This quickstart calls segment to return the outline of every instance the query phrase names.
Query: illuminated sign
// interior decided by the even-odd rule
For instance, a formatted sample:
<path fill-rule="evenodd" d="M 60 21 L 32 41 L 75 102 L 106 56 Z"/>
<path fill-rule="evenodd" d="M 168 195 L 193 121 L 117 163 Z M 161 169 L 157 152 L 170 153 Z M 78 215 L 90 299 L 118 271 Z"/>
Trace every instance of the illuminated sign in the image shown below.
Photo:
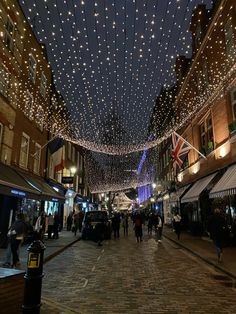
<path fill-rule="evenodd" d="M 11 193 L 17 195 L 22 196 L 26 196 L 26 193 L 25 193 L 21 191 L 15 190 L 11 190 Z"/>
<path fill-rule="evenodd" d="M 52 201 L 57 202 L 58 202 L 58 199 L 54 198 L 52 198 Z"/>

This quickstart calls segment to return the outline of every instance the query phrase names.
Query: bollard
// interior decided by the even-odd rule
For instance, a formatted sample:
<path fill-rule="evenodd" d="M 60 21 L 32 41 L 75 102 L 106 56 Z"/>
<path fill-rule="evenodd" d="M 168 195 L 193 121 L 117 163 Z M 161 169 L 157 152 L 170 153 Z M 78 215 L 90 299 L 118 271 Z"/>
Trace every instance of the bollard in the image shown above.
<path fill-rule="evenodd" d="M 46 247 L 44 245 L 40 240 L 35 240 L 28 248 L 28 254 L 27 269 L 26 273 L 24 277 L 25 281 L 24 294 L 24 302 L 22 306 L 22 313 L 39 314 L 41 305 L 41 293 L 43 273 L 43 261 L 44 251 Z"/>

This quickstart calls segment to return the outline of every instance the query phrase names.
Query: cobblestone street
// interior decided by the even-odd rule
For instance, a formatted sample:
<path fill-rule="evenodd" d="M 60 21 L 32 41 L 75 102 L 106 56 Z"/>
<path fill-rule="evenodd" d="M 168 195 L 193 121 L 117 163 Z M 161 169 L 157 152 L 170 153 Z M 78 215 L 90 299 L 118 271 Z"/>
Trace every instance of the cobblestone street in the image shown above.
<path fill-rule="evenodd" d="M 164 238 L 161 244 L 157 244 L 155 240 L 145 235 L 143 243 L 136 243 L 132 233 L 127 239 L 121 236 L 120 240 L 105 241 L 102 247 L 98 247 L 95 243 L 87 241 L 80 241 L 49 262 L 44 267 L 45 276 L 43 280 L 42 307 L 41 313 L 85 313 L 167 313 L 171 314 L 184 313 L 235 313 L 236 305 L 236 291 L 232 286 L 232 281 L 223 275 L 168 240 Z"/>

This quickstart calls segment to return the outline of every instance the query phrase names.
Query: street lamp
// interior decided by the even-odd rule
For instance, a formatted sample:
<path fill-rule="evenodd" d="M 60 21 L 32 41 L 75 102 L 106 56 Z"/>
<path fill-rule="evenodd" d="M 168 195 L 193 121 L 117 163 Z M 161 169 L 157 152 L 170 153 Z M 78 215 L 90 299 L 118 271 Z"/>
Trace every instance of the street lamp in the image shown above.
<path fill-rule="evenodd" d="M 155 198 L 153 197 L 150 198 L 151 206 L 151 210 L 152 212 L 154 208 L 153 207 L 154 201 L 155 203 Z"/>
<path fill-rule="evenodd" d="M 75 174 L 77 170 L 77 168 L 75 167 L 71 167 L 70 170 L 71 175 L 75 175 Z"/>
<path fill-rule="evenodd" d="M 153 190 L 154 189 L 155 189 L 157 185 L 155 184 L 157 183 L 152 183 Z"/>

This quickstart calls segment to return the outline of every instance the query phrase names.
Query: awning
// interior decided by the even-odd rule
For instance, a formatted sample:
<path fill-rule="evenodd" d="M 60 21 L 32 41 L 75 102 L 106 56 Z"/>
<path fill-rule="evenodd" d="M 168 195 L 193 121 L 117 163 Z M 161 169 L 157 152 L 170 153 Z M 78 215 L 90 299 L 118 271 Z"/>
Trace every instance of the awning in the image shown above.
<path fill-rule="evenodd" d="M 182 198 L 181 197 L 190 186 L 192 184 L 188 184 L 184 186 L 183 186 L 176 190 L 178 191 L 176 192 L 178 197 L 178 198 Z"/>
<path fill-rule="evenodd" d="M 196 181 L 190 189 L 183 197 L 181 200 L 181 203 L 185 203 L 190 202 L 197 201 L 201 193 L 205 190 L 217 173 L 213 173 L 213 174 L 207 176 Z"/>
<path fill-rule="evenodd" d="M 17 171 L 22 178 L 24 178 L 25 181 L 34 188 L 40 191 L 40 199 L 43 200 L 53 201 L 57 202 L 61 201 L 60 202 L 65 200 L 65 197 L 56 192 L 51 186 L 46 183 L 44 179 L 38 176 L 34 175 L 22 171 L 18 171 L 17 169 Z"/>
<path fill-rule="evenodd" d="M 233 166 L 230 166 L 221 178 L 212 189 L 210 192 L 209 197 L 212 198 L 222 197 L 228 195 L 236 194 L 236 165 L 231 165 Z"/>
<path fill-rule="evenodd" d="M 28 184 L 14 169 L 7 165 L 0 163 L 0 193 L 11 196 L 19 197 L 23 198 L 40 199 L 40 191 Z"/>

